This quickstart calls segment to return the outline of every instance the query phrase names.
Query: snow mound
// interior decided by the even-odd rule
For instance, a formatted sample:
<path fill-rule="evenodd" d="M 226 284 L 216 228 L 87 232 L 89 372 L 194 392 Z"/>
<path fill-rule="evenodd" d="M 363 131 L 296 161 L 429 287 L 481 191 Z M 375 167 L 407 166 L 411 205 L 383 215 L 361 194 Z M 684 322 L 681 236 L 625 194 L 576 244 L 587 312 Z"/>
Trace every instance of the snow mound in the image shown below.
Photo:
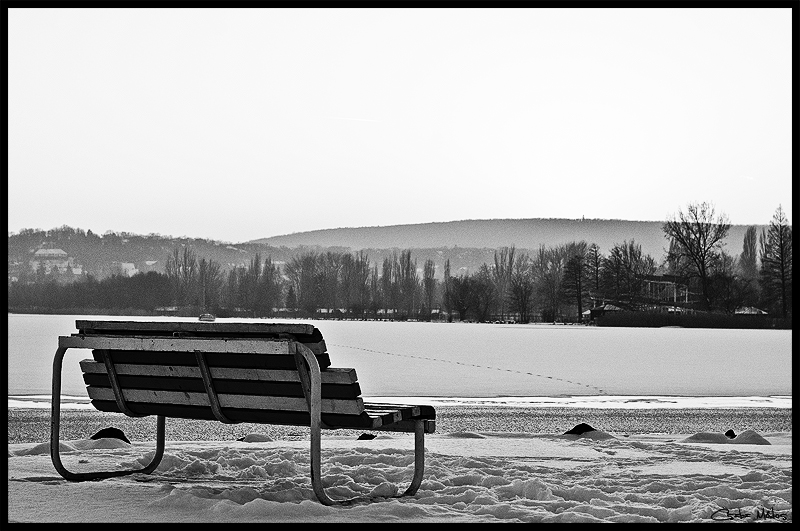
<path fill-rule="evenodd" d="M 78 450 L 101 449 L 108 449 L 129 448 L 131 444 L 116 438 L 100 438 L 95 440 L 90 439 L 70 441 L 73 447 Z"/>
<path fill-rule="evenodd" d="M 483 439 L 487 437 L 478 433 L 472 432 L 451 432 L 444 435 L 452 438 L 469 439 L 473 438 L 476 439 Z"/>
<path fill-rule="evenodd" d="M 28 449 L 24 449 L 14 452 L 14 454 L 19 456 L 26 455 L 50 455 L 50 442 L 44 442 L 36 445 Z M 59 442 L 59 451 L 62 453 L 75 452 L 77 449 L 73 446 L 64 442 Z"/>
<path fill-rule="evenodd" d="M 678 442 L 691 443 L 691 442 L 700 443 L 729 444 L 747 444 L 770 445 L 770 442 L 753 430 L 746 430 L 733 438 L 730 438 L 724 434 L 720 433 L 700 432 L 690 436 Z"/>
<path fill-rule="evenodd" d="M 571 440 L 584 439 L 598 440 L 617 439 L 614 436 L 604 431 L 595 429 L 595 430 L 584 432 L 580 434 L 565 434 L 560 437 Z"/>

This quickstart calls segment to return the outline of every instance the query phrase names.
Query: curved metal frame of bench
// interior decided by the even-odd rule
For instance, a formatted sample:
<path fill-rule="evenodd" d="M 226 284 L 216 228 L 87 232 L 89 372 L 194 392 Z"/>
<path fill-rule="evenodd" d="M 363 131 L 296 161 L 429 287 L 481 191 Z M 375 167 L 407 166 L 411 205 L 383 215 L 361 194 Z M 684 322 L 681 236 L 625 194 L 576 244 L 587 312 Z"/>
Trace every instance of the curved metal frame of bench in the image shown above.
<path fill-rule="evenodd" d="M 311 440 L 310 447 L 311 478 L 313 491 L 320 502 L 326 505 L 347 505 L 357 502 L 386 497 L 368 497 L 334 500 L 326 494 L 321 479 L 321 429 L 325 426 L 321 419 L 321 371 L 317 360 L 313 352 L 301 343 L 293 341 L 295 360 L 304 394 L 309 407 Z M 151 462 L 142 469 L 88 472 L 71 472 L 64 467 L 60 455 L 60 407 L 61 379 L 64 355 L 69 347 L 61 345 L 61 341 L 54 357 L 52 384 L 50 453 L 53 464 L 61 476 L 70 481 L 82 481 L 102 479 L 139 473 L 148 474 L 155 470 L 163 457 L 165 446 L 165 417 L 157 414 L 156 439 L 156 450 Z M 418 418 L 415 422 L 415 463 L 414 472 L 410 485 L 402 494 L 390 497 L 396 498 L 414 495 L 420 487 L 424 470 L 424 421 Z M 131 412 L 125 403 L 114 366 L 107 354 L 104 359 L 109 378 L 119 410 L 128 416 L 137 417 L 143 416 Z M 201 368 L 203 359 L 198 358 Z M 213 407 L 215 402 L 210 398 Z"/>
<path fill-rule="evenodd" d="M 354 498 L 342 500 L 333 500 L 325 493 L 321 478 L 321 429 L 323 425 L 321 418 L 321 373 L 318 362 L 312 351 L 299 342 L 294 342 L 295 348 L 295 359 L 304 393 L 309 406 L 310 417 L 311 441 L 310 455 L 312 488 L 319 501 L 325 505 L 347 505 L 360 501 L 368 501 L 375 498 Z M 415 494 L 420 486 L 424 470 L 424 421 L 419 419 L 415 421 L 415 465 L 413 477 L 410 485 L 403 494 L 390 497 L 397 498 Z"/>
<path fill-rule="evenodd" d="M 165 416 L 157 415 L 156 432 L 156 448 L 155 453 L 150 463 L 142 469 L 134 469 L 110 471 L 85 472 L 81 473 L 68 471 L 63 465 L 60 455 L 60 409 L 61 378 L 63 362 L 63 357 L 69 347 L 59 346 L 54 357 L 53 367 L 51 409 L 51 426 L 50 449 L 51 459 L 54 466 L 61 476 L 70 481 L 82 481 L 102 479 L 139 473 L 149 474 L 156 469 L 163 457 L 165 446 Z M 106 355 L 106 365 L 109 375 L 118 403 L 120 402 L 121 392 L 113 365 Z M 121 411 L 125 411 L 132 416 L 142 416 L 133 414 L 129 411 L 122 400 Z"/>

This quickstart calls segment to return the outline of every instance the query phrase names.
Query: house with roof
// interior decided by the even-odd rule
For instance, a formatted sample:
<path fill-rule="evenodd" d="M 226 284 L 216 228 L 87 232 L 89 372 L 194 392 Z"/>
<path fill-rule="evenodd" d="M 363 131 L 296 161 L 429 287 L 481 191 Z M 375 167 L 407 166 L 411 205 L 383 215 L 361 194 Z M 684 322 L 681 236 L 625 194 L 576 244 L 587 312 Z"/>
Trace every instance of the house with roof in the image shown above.
<path fill-rule="evenodd" d="M 33 253 L 33 255 L 29 261 L 29 267 L 35 273 L 43 268 L 45 276 L 55 273 L 62 275 L 69 275 L 77 278 L 83 275 L 83 268 L 75 262 L 74 258 L 70 257 L 66 252 L 61 249 L 55 248 L 42 248 Z"/>

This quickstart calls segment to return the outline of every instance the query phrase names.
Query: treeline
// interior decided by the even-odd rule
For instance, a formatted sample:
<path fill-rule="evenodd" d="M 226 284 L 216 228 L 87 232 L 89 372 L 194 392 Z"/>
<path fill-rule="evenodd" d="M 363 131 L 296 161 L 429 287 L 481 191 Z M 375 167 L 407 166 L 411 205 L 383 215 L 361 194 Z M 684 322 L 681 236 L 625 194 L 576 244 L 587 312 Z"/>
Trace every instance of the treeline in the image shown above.
<path fill-rule="evenodd" d="M 116 275 L 100 280 L 89 274 L 84 281 L 65 284 L 59 283 L 52 277 L 40 282 L 24 283 L 11 283 L 8 287 L 8 312 L 21 311 L 29 312 L 33 311 L 63 313 L 81 313 L 93 310 L 129 310 L 135 314 L 143 313 L 152 314 L 157 307 L 171 304 L 172 299 L 168 277 L 153 271 L 128 277 Z"/>
<path fill-rule="evenodd" d="M 683 306 L 688 309 L 731 314 L 743 305 L 761 308 L 776 316 L 791 316 L 792 277 L 791 256 L 791 228 L 780 206 L 768 228 L 757 235 L 756 226 L 747 230 L 740 255 L 734 257 L 722 249 L 722 242 L 730 225 L 724 215 L 716 216 L 710 204 L 694 204 L 664 224 L 664 234 L 670 240 L 669 252 L 660 263 L 633 240 L 616 244 L 604 255 L 595 243 L 577 241 L 555 246 L 542 246 L 534 252 L 505 247 L 495 250 L 492 263 L 485 263 L 473 273 L 451 274 L 449 260 L 445 261 L 443 279 L 436 278 L 436 266 L 430 258 L 419 264 L 410 250 L 394 252 L 379 263 L 372 263 L 365 252 L 306 251 L 281 264 L 256 253 L 249 263 L 224 272 L 217 261 L 198 256 L 191 247 L 174 248 L 166 258 L 165 274 L 153 272 L 126 277 L 115 274 L 112 278 L 62 285 L 53 281 L 9 284 L 9 308 L 47 308 L 54 311 L 69 308 L 127 309 L 155 312 L 157 307 L 174 306 L 225 315 L 271 316 L 278 312 L 297 317 L 381 318 L 401 320 L 440 318 L 480 321 L 513 320 L 520 322 L 580 321 L 585 310 L 607 301 L 629 311 L 652 310 L 660 304 Z M 672 280 L 673 286 L 687 286 L 682 293 L 665 293 L 669 283 L 653 282 L 655 274 Z"/>

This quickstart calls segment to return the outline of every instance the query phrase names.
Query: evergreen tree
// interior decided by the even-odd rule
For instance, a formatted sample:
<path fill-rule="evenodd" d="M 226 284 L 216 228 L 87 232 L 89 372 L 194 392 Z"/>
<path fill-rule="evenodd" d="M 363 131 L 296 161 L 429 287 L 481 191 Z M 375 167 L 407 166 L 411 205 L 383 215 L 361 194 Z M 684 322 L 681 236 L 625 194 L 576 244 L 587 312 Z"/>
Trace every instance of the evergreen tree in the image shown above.
<path fill-rule="evenodd" d="M 792 314 L 792 228 L 782 209 L 779 205 L 770 223 L 766 233 L 762 233 L 760 256 L 761 264 L 760 279 L 763 293 L 767 302 L 773 309 L 777 309 L 783 319 Z"/>
<path fill-rule="evenodd" d="M 737 260 L 738 268 L 738 276 L 740 280 L 743 297 L 743 304 L 750 306 L 754 306 L 758 304 L 759 293 L 758 278 L 758 267 L 757 226 L 749 226 L 745 233 L 742 252 Z"/>
<path fill-rule="evenodd" d="M 582 319 L 583 308 L 583 304 L 587 294 L 587 286 L 586 288 L 589 267 L 587 253 L 588 246 L 584 240 L 579 242 L 572 242 L 566 246 L 566 262 L 562 287 L 567 301 L 576 303 L 577 310 L 577 323 Z"/>

